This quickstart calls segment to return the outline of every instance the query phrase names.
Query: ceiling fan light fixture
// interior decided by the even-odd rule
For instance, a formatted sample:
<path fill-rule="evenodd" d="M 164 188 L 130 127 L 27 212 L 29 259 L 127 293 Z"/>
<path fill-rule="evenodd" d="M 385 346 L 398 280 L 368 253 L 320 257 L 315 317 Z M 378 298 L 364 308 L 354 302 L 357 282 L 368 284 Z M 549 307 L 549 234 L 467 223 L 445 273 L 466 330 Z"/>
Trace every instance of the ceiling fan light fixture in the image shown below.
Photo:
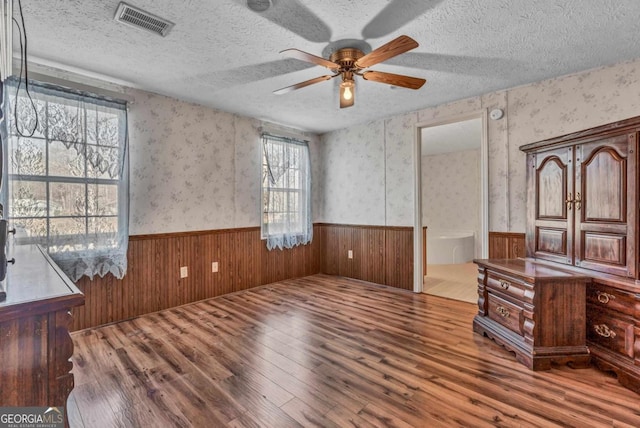
<path fill-rule="evenodd" d="M 355 86 L 354 77 L 359 76 L 365 80 L 412 89 L 419 89 L 427 80 L 409 76 L 363 69 L 382 62 L 418 47 L 418 43 L 408 36 L 402 35 L 366 54 L 361 50 L 353 47 L 344 47 L 333 51 L 330 55 L 329 60 L 294 48 L 287 49 L 280 52 L 290 57 L 325 67 L 332 71 L 333 75 L 326 75 L 273 91 L 277 94 L 285 93 L 340 76 L 342 80 L 339 89 L 339 100 L 340 108 L 353 107 L 355 100 Z"/>
<path fill-rule="evenodd" d="M 350 107 L 354 105 L 355 97 L 355 83 L 353 79 L 345 79 L 340 85 L 340 108 L 345 108 Z"/>

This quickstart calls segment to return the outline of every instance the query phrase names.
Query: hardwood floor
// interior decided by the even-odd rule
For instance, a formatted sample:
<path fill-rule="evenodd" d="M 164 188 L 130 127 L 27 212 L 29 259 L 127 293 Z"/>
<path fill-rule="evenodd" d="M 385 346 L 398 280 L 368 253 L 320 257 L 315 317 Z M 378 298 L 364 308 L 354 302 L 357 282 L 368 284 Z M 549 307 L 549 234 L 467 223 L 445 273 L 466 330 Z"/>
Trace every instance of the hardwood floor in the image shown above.
<path fill-rule="evenodd" d="M 561 366 L 546 372 L 532 372 L 516 362 L 513 356 L 488 339 L 472 333 L 472 319 L 477 310 L 476 305 L 325 275 L 285 281 L 150 314 L 129 321 L 74 333 L 74 369 L 76 385 L 69 402 L 70 427 L 155 427 L 184 426 L 207 427 L 278 427 L 309 426 L 336 427 L 540 426 L 613 427 L 640 426 L 640 396 L 620 386 L 615 378 L 592 368 L 576 370 Z"/>

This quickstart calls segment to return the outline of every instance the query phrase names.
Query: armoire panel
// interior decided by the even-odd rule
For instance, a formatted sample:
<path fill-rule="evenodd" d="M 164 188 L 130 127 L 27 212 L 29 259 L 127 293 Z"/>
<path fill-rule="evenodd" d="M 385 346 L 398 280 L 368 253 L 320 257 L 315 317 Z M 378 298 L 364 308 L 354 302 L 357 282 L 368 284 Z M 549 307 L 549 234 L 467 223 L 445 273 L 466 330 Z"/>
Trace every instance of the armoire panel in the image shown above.
<path fill-rule="evenodd" d="M 566 255 L 567 251 L 567 231 L 560 229 L 550 229 L 539 227 L 537 230 L 537 243 L 536 248 L 537 252 L 542 252 L 562 256 Z"/>
<path fill-rule="evenodd" d="M 567 180 L 567 169 L 558 156 L 552 156 L 544 160 L 537 172 L 538 204 L 537 219 L 566 219 L 567 215 L 565 200 L 566 197 L 565 192 Z"/>
<path fill-rule="evenodd" d="M 615 149 L 608 147 L 603 147 L 595 152 L 587 161 L 582 163 L 583 191 L 582 206 L 584 222 L 602 221 L 618 223 L 624 223 L 626 219 L 626 160 L 619 155 Z"/>
<path fill-rule="evenodd" d="M 583 232 L 582 242 L 584 242 L 582 258 L 583 261 L 589 261 L 599 263 L 605 263 L 611 265 L 626 266 L 626 236 L 620 235 Z"/>

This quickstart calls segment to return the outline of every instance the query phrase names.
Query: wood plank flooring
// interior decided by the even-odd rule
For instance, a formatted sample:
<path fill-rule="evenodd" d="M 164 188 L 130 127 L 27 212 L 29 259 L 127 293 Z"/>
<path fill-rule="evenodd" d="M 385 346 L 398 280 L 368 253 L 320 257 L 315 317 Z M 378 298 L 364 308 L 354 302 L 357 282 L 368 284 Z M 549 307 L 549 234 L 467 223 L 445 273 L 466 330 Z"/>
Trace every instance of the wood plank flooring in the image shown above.
<path fill-rule="evenodd" d="M 354 427 L 421 427 L 460 426 L 541 427 L 564 426 L 589 427 L 640 427 L 640 396 L 620 386 L 614 377 L 591 368 L 576 370 L 561 366 L 546 372 L 532 372 L 516 362 L 513 356 L 486 338 L 472 333 L 472 320 L 476 305 L 325 275 L 316 275 L 300 279 L 288 280 L 147 315 L 108 326 L 73 333 L 75 387 L 68 404 L 71 427 Z"/>

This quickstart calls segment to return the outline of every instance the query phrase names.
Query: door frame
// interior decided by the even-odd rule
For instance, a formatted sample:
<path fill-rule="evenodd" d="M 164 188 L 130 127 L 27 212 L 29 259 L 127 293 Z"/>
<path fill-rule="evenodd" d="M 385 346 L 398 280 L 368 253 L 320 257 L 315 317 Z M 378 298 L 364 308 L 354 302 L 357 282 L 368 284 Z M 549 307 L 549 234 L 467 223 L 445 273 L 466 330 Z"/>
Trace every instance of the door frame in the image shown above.
<path fill-rule="evenodd" d="M 414 149 L 414 231 L 413 235 L 414 251 L 414 278 L 413 291 L 417 293 L 422 292 L 423 282 L 423 273 L 422 210 L 422 170 L 421 166 L 422 156 L 422 129 L 455 123 L 475 119 L 481 119 L 482 124 L 480 153 L 481 157 L 480 177 L 481 183 L 480 195 L 481 199 L 480 208 L 480 222 L 481 258 L 488 258 L 488 240 L 489 206 L 488 196 L 489 192 L 488 179 L 488 129 L 487 122 L 488 118 L 487 109 L 481 110 L 417 123 L 415 128 Z"/>

